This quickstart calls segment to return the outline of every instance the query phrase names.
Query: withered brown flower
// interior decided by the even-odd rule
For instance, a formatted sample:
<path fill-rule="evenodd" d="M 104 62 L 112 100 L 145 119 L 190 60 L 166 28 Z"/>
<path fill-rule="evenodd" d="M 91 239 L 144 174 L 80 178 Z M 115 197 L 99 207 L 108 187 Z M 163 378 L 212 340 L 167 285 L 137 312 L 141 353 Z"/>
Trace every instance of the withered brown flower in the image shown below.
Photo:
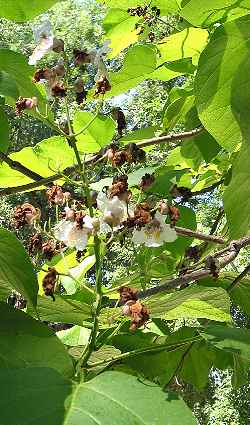
<path fill-rule="evenodd" d="M 48 296 L 52 297 L 53 301 L 55 301 L 54 292 L 58 274 L 55 268 L 48 268 L 48 271 L 44 277 L 42 281 L 42 285 L 45 295 Z"/>
<path fill-rule="evenodd" d="M 101 76 L 97 82 L 96 83 L 96 88 L 94 93 L 94 97 L 96 97 L 100 95 L 100 94 L 104 95 L 106 92 L 111 90 L 111 86 L 106 76 Z"/>
<path fill-rule="evenodd" d="M 16 229 L 18 229 L 22 227 L 27 224 L 32 225 L 34 221 L 40 219 L 41 215 L 41 213 L 40 209 L 36 208 L 32 205 L 28 203 L 23 203 L 25 204 L 19 205 L 14 209 L 13 220 L 13 224 Z"/>

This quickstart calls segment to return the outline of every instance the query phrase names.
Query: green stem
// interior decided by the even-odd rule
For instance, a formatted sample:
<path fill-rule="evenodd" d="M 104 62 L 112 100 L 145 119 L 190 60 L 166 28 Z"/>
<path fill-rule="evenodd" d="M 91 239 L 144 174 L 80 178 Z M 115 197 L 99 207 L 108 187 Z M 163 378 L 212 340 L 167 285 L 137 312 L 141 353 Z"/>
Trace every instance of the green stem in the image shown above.
<path fill-rule="evenodd" d="M 108 363 L 112 362 L 111 363 L 122 360 L 126 359 L 131 358 L 140 354 L 152 354 L 157 352 L 162 351 L 167 349 L 167 351 L 173 351 L 187 344 L 193 343 L 193 342 L 201 340 L 201 336 L 198 336 L 191 339 L 184 340 L 178 344 L 179 343 L 173 344 L 160 344 L 154 347 L 150 347 L 137 349 L 127 352 L 121 354 L 116 356 L 93 363 L 88 364 L 89 369 L 90 368 L 95 367 Z"/>
<path fill-rule="evenodd" d="M 99 328 L 99 315 L 101 310 L 102 302 L 102 273 L 101 269 L 102 265 L 100 241 L 97 235 L 94 238 L 94 250 L 96 261 L 95 268 L 96 266 L 96 276 L 95 291 L 96 299 L 94 304 L 93 319 L 93 328 L 92 328 L 89 340 L 83 352 L 78 361 L 76 368 L 76 375 L 79 375 L 82 370 L 86 369 L 87 362 L 92 354 L 96 347 L 96 339 L 98 334 Z M 84 166 L 82 162 L 77 148 L 76 141 L 75 137 L 71 137 L 70 140 L 75 154 L 79 169 L 82 179 L 83 186 L 85 190 L 90 217 L 94 217 L 94 213 L 92 204 L 90 196 L 90 191 L 84 170 Z M 70 117 L 67 118 L 70 120 Z"/>

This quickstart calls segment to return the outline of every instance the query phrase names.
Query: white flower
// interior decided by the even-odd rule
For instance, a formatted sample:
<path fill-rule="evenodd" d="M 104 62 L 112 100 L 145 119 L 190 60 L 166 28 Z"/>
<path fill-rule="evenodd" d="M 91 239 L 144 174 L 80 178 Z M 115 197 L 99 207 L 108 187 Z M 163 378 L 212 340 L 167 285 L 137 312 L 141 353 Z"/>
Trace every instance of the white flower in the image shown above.
<path fill-rule="evenodd" d="M 75 248 L 80 251 L 84 250 L 88 242 L 88 237 L 92 234 L 93 230 L 93 221 L 91 217 L 85 215 L 83 227 L 79 229 L 74 221 L 64 220 L 60 221 L 54 228 L 54 234 L 55 238 L 64 243 L 67 247 Z"/>
<path fill-rule="evenodd" d="M 162 245 L 166 242 L 172 242 L 176 240 L 177 236 L 176 232 L 170 225 L 165 223 L 165 219 L 163 215 L 158 212 L 157 211 L 153 220 L 149 223 L 143 227 L 139 230 L 134 229 L 132 240 L 135 245 L 141 245 L 143 244 L 148 247 L 158 247 Z"/>
<path fill-rule="evenodd" d="M 54 39 L 50 22 L 46 19 L 41 25 L 33 30 L 34 36 L 35 41 L 37 45 L 33 52 L 29 58 L 29 62 L 27 62 L 31 65 L 35 65 L 37 61 L 41 59 L 48 51 L 52 49 L 53 45 L 53 39 Z"/>
<path fill-rule="evenodd" d="M 107 46 L 110 44 L 111 40 L 106 40 L 101 48 L 92 50 L 90 53 L 90 56 L 92 64 L 97 67 L 97 72 L 95 76 L 95 81 L 98 81 L 101 77 L 105 77 L 108 78 L 108 72 L 105 64 L 102 57 L 113 50 Z"/>
<path fill-rule="evenodd" d="M 99 210 L 103 213 L 103 222 L 108 224 L 113 227 L 119 226 L 121 222 L 125 220 L 127 217 L 127 204 L 119 199 L 117 195 L 111 198 L 108 198 L 106 194 L 100 191 L 97 197 L 97 206 Z"/>

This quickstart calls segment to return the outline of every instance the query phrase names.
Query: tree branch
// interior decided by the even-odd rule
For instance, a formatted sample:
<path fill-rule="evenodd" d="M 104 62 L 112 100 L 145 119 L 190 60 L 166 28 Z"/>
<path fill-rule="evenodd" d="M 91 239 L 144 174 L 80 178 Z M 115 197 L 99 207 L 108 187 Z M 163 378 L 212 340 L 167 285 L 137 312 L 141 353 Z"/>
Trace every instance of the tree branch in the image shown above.
<path fill-rule="evenodd" d="M 11 187 L 0 189 L 0 196 L 3 195 L 9 195 L 23 192 L 28 190 L 35 189 L 42 186 L 47 186 L 51 185 L 54 181 L 59 179 L 63 177 L 64 175 L 69 176 L 79 168 L 78 165 L 75 165 L 71 167 L 68 167 L 61 172 L 62 173 L 58 172 L 58 173 L 53 175 L 46 178 L 42 178 L 41 175 L 39 181 L 38 178 L 35 182 L 27 183 L 27 184 L 14 187 Z M 94 156 L 89 159 L 90 160 L 85 161 L 85 164 L 88 165 L 93 164 L 100 160 L 100 156 L 98 155 L 94 155 Z M 35 180 L 34 177 L 33 180 Z"/>
<path fill-rule="evenodd" d="M 159 285 L 148 289 L 144 291 L 139 292 L 138 297 L 142 299 L 158 293 L 163 292 L 170 289 L 176 288 L 181 285 L 185 285 L 194 281 L 202 279 L 210 275 L 211 277 L 211 270 L 207 268 L 204 268 L 199 270 L 187 273 L 181 276 L 174 279 L 168 280 L 163 279 Z M 246 247 L 250 245 L 250 235 L 241 239 L 237 240 L 231 242 L 228 247 L 222 250 L 217 252 L 213 257 L 217 259 L 221 258 L 218 265 L 218 270 L 220 270 L 232 262 L 238 255 L 241 249 Z"/>
<path fill-rule="evenodd" d="M 153 145 L 156 145 L 168 142 L 192 138 L 198 135 L 204 131 L 204 127 L 199 127 L 189 131 L 181 133 L 171 134 L 170 134 L 163 136 L 143 140 L 143 141 L 137 143 L 137 146 L 141 148 Z"/>
<path fill-rule="evenodd" d="M 226 242 L 226 240 L 220 237 L 211 235 L 206 235 L 202 233 L 193 231 L 192 230 L 176 226 L 175 229 L 177 234 L 185 236 L 193 237 L 193 238 L 209 242 L 220 244 L 225 244 Z"/>
<path fill-rule="evenodd" d="M 0 158 L 8 164 L 11 168 L 16 169 L 23 174 L 31 178 L 36 183 L 29 183 L 21 186 L 11 187 L 0 189 L 0 195 L 9 195 L 18 193 L 44 186 L 50 185 L 52 183 L 56 180 L 60 179 L 64 175 L 69 175 L 78 169 L 78 165 L 73 166 L 65 169 L 60 173 L 55 174 L 49 177 L 45 178 L 31 171 L 20 163 L 18 163 L 18 169 L 16 164 L 16 162 L 11 160 L 7 155 L 1 154 Z M 152 145 L 155 145 L 172 141 L 191 138 L 196 136 L 205 130 L 202 126 L 191 131 L 163 136 L 150 139 L 143 140 L 136 144 L 141 148 Z M 103 160 L 106 158 L 106 155 L 100 156 L 100 154 L 97 154 L 85 162 L 85 165 L 90 165 Z M 194 191 L 194 197 L 196 194 Z"/>
<path fill-rule="evenodd" d="M 32 171 L 28 168 L 23 165 L 19 162 L 17 161 L 13 161 L 12 159 L 2 152 L 0 152 L 0 160 L 8 164 L 10 168 L 11 168 L 20 172 L 24 175 L 36 181 L 40 181 L 43 177 L 35 172 Z"/>

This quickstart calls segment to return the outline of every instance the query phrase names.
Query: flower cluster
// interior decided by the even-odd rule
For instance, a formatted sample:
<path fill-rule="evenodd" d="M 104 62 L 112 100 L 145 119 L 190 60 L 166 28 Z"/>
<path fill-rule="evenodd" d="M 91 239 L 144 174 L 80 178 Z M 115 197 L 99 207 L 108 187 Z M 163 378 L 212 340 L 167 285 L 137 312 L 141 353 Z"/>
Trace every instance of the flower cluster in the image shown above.
<path fill-rule="evenodd" d="M 88 215 L 81 212 L 77 213 L 72 209 L 66 206 L 65 211 L 65 218 L 56 225 L 54 229 L 54 235 L 56 239 L 64 243 L 67 247 L 75 248 L 79 251 L 84 250 L 88 242 L 89 237 L 94 234 L 96 230 L 95 225 L 95 220 Z"/>

